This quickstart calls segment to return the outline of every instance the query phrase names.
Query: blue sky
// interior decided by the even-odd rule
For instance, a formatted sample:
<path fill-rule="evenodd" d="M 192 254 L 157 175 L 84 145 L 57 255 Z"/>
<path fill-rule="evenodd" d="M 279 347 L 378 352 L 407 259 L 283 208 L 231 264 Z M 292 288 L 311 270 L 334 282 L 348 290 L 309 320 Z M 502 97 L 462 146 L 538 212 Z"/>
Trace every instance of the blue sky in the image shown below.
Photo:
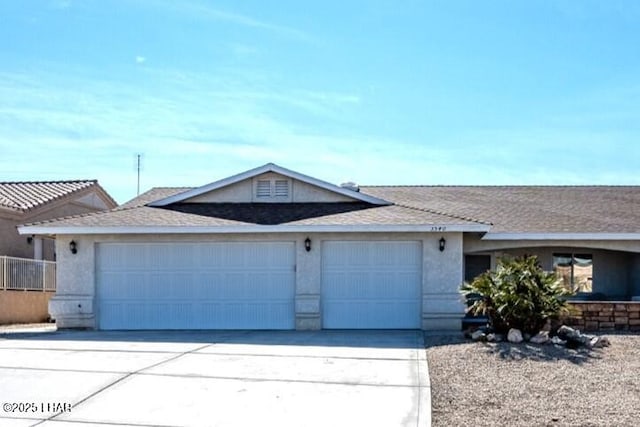
<path fill-rule="evenodd" d="M 640 2 L 632 0 L 484 1 L 295 1 L 34 0 L 0 2 L 0 181 L 95 178 L 121 203 L 136 195 L 135 154 L 143 152 L 142 191 L 154 186 L 198 186 L 270 162 L 335 183 L 353 181 L 363 184 L 640 184 Z"/>

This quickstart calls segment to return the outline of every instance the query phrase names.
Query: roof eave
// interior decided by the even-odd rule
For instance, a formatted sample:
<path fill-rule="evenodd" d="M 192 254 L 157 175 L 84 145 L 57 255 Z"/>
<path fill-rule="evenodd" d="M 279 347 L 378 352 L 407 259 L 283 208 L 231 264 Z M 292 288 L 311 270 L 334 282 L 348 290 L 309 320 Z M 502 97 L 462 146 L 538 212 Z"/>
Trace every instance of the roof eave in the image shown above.
<path fill-rule="evenodd" d="M 640 233 L 609 233 L 569 233 L 565 232 L 561 233 L 493 233 L 489 232 L 483 236 L 481 240 L 492 241 L 507 240 L 505 241 L 522 240 L 529 241 L 534 240 L 538 241 L 543 240 L 553 241 L 562 240 L 574 241 L 587 240 L 640 240 Z"/>
<path fill-rule="evenodd" d="M 425 232 L 436 233 L 459 232 L 488 232 L 488 226 L 480 224 L 398 224 L 380 225 L 359 224 L 357 225 L 242 225 L 220 226 L 52 226 L 24 225 L 18 227 L 18 232 L 23 235 L 29 234 L 38 235 L 89 235 L 126 234 L 218 234 L 241 233 L 313 233 L 336 232 Z"/>

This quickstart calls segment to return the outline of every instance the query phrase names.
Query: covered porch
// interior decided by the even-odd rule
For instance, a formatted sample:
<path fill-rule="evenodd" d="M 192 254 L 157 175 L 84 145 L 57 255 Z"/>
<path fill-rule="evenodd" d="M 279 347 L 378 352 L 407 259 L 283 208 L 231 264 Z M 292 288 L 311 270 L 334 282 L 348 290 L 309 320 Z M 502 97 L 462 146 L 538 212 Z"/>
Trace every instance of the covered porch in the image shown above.
<path fill-rule="evenodd" d="M 564 241 L 529 241 L 525 240 L 509 241 L 483 241 L 477 236 L 465 236 L 464 247 L 464 275 L 467 282 L 488 269 L 494 269 L 499 259 L 504 256 L 514 256 L 533 255 L 537 256 L 544 271 L 554 271 L 568 290 L 574 294 L 571 300 L 584 301 L 640 301 L 640 241 L 592 241 L 586 240 Z"/>

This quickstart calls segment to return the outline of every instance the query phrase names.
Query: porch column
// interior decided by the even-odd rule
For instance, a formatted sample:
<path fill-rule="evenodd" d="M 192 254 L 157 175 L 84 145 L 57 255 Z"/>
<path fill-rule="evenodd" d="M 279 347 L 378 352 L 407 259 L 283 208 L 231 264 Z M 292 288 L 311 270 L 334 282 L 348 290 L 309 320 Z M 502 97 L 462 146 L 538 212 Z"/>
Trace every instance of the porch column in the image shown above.
<path fill-rule="evenodd" d="M 34 245 L 34 259 L 37 260 L 42 260 L 43 258 L 43 239 L 39 237 L 34 237 L 33 241 Z"/>

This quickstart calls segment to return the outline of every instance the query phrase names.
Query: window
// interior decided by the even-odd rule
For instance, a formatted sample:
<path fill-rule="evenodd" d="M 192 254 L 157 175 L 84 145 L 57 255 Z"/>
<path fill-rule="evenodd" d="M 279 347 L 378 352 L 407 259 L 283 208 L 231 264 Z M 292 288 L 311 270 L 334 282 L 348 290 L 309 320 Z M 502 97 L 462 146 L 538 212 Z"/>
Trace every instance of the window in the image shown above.
<path fill-rule="evenodd" d="M 262 199 L 271 198 L 289 198 L 289 181 L 287 180 L 271 179 L 273 180 L 258 180 L 256 184 L 256 198 Z"/>
<path fill-rule="evenodd" d="M 592 254 L 575 254 L 562 253 L 558 254 L 553 254 L 553 260 L 554 270 L 558 277 L 562 279 L 563 284 L 570 292 L 592 292 L 593 258 Z"/>

